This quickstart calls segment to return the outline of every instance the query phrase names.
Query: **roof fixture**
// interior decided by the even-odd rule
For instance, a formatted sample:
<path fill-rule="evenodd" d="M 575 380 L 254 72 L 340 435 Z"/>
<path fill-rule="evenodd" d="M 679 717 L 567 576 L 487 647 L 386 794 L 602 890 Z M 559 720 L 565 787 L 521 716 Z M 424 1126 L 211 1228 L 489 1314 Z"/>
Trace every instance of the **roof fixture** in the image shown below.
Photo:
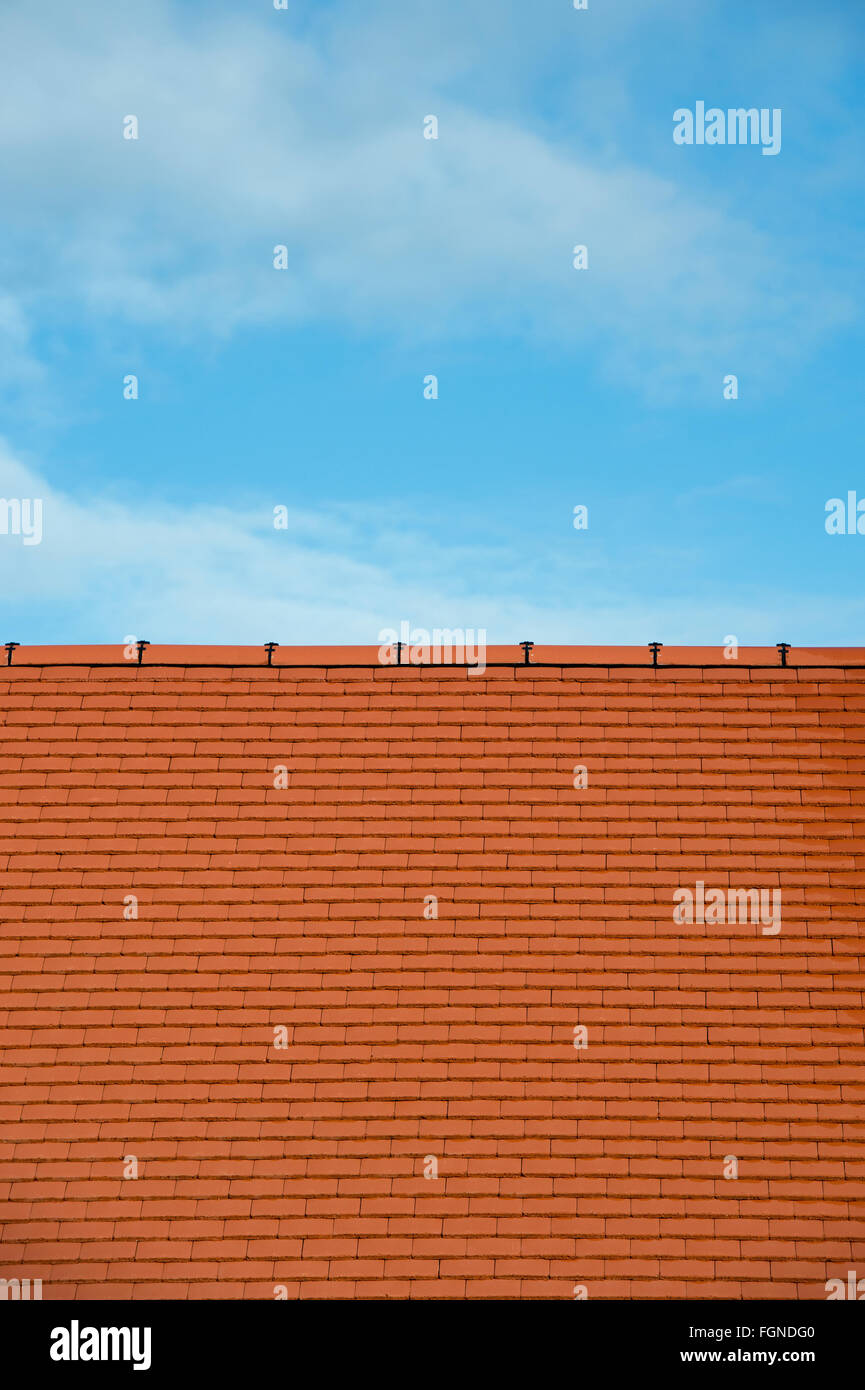
<path fill-rule="evenodd" d="M 524 664 L 530 664 L 530 653 L 534 646 L 534 642 L 526 640 L 519 643 L 518 645 L 522 648 L 524 655 Z"/>
<path fill-rule="evenodd" d="M 5 649 L 7 653 L 7 666 L 12 665 L 12 655 L 14 650 L 18 648 L 20 644 L 16 642 L 8 642 L 5 644 Z"/>
<path fill-rule="evenodd" d="M 652 662 L 653 667 L 658 667 L 658 652 L 663 648 L 663 643 L 653 641 L 648 644 L 650 650 L 651 650 L 653 659 Z"/>
<path fill-rule="evenodd" d="M 785 642 L 781 642 L 776 645 L 781 660 L 780 663 L 782 667 L 787 667 L 787 654 L 791 647 L 790 645 Z"/>
<path fill-rule="evenodd" d="M 267 665 L 272 667 L 272 654 L 275 649 L 278 648 L 279 644 L 275 642 L 268 642 L 264 644 L 264 648 L 267 654 Z"/>

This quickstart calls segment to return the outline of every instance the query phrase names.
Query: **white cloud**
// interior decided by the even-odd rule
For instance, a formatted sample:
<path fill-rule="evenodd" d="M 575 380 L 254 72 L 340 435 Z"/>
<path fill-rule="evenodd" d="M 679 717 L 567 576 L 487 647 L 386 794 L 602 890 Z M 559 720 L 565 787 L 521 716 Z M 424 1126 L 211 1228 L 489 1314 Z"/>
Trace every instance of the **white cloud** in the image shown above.
<path fill-rule="evenodd" d="M 707 645 L 734 631 L 743 644 L 771 643 L 786 635 L 794 612 L 799 643 L 842 643 L 865 621 L 865 601 L 827 602 L 818 595 L 777 590 L 754 600 L 752 591 L 732 588 L 726 600 L 703 599 L 691 586 L 701 555 L 667 555 L 664 562 L 681 566 L 682 584 L 678 594 L 651 599 L 644 569 L 652 570 L 653 551 L 641 550 L 631 569 L 610 561 L 601 543 L 581 536 L 578 550 L 553 551 L 542 546 L 527 554 L 518 538 L 455 537 L 452 521 L 344 507 L 313 513 L 293 511 L 287 532 L 273 529 L 272 509 L 279 498 L 240 510 L 208 505 L 180 508 L 91 496 L 85 503 L 52 486 L 0 441 L 0 496 L 43 499 L 43 541 L 26 547 L 20 537 L 0 535 L 0 584 L 7 641 L 60 643 L 121 641 L 130 632 L 156 642 L 254 645 L 271 639 L 285 644 L 374 644 L 382 627 L 398 626 L 403 619 L 426 628 L 485 628 L 490 642 L 641 643 L 654 639 Z"/>
<path fill-rule="evenodd" d="M 586 345 L 605 372 L 658 392 L 674 392 L 696 376 L 714 380 L 733 363 L 753 380 L 788 353 L 803 352 L 849 312 L 840 296 L 802 294 L 797 264 L 786 265 L 778 241 L 684 186 L 640 170 L 622 154 L 552 139 L 516 111 L 493 115 L 448 94 L 459 45 L 426 20 L 425 7 L 404 11 L 396 35 L 367 7 L 343 32 L 323 23 L 301 40 L 279 12 L 190 12 L 160 0 L 132 13 L 108 0 L 94 0 L 82 9 L 54 0 L 35 7 L 17 0 L 0 14 L 0 123 L 4 131 L 0 160 L 8 223 L 5 257 L 21 287 L 19 312 L 35 319 L 61 306 L 98 323 L 122 318 L 185 334 L 226 334 L 241 324 L 319 321 L 412 337 L 497 332 Z M 421 118 L 433 110 L 441 122 L 438 142 L 422 140 Z M 590 271 L 573 270 L 570 249 L 578 242 L 590 246 Z M 121 140 L 121 119 L 131 113 L 140 119 L 140 141 Z M 271 248 L 281 242 L 289 247 L 291 269 L 273 271 Z"/>

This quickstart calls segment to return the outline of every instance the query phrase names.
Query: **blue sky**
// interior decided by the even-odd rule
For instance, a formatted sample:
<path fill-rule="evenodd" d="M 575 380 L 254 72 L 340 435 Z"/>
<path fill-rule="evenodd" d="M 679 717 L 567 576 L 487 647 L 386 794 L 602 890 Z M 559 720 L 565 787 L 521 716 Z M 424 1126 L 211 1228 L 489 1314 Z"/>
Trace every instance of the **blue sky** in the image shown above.
<path fill-rule="evenodd" d="M 862 302 L 863 174 L 861 70 L 865 12 L 857 1 L 592 0 L 578 13 L 569 0 L 291 1 L 286 12 L 267 1 L 156 0 L 144 7 L 7 0 L 0 15 L 0 496 L 44 499 L 42 544 L 0 534 L 3 641 L 116 642 L 133 633 L 155 642 L 374 643 L 383 626 L 483 627 L 492 641 L 719 643 L 861 644 L 865 537 L 826 535 L 826 500 L 865 489 Z M 782 150 L 773 158 L 750 146 L 676 146 L 673 110 L 706 106 L 781 108 Z M 571 267 L 576 243 L 589 246 L 589 269 Z M 274 506 L 289 507 L 290 529 L 273 530 Z M 139 399 L 122 399 L 126 374 L 139 376 Z M 139 140 L 121 138 L 126 115 L 139 117 Z M 289 269 L 273 270 L 274 245 L 288 246 Z M 725 374 L 737 374 L 739 399 L 723 400 Z M 586 532 L 571 525 L 577 503 L 590 508 Z M 438 116 L 439 140 L 423 140 L 426 115 Z M 423 399 L 426 374 L 439 377 L 439 399 Z"/>

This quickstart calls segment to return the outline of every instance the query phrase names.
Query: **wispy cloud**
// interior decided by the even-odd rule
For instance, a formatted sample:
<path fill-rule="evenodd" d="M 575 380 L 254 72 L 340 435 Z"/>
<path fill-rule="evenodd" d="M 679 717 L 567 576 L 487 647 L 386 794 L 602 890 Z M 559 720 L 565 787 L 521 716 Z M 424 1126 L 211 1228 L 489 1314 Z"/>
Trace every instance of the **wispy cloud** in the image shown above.
<path fill-rule="evenodd" d="M 9 5 L 0 18 L 2 148 L 0 162 L 8 223 L 3 258 L 21 291 L 6 315 L 19 342 L 28 322 L 64 309 L 99 323 L 119 319 L 185 334 L 225 335 L 246 324 L 323 322 L 397 335 L 518 334 L 588 348 L 602 371 L 654 393 L 675 393 L 696 377 L 713 380 L 733 362 L 753 380 L 791 354 L 804 353 L 850 313 L 843 293 L 802 293 L 799 261 L 777 239 L 702 193 L 651 173 L 614 147 L 552 134 L 517 110 L 491 115 L 452 95 L 435 53 L 447 43 L 431 34 L 421 7 L 399 23 L 401 50 L 392 63 L 382 61 L 394 39 L 374 14 L 348 25 L 354 44 L 321 23 L 299 39 L 282 15 L 188 12 L 179 4 L 153 3 L 134 16 L 106 0 L 75 10 L 52 1 L 46 6 Z M 577 242 L 589 245 L 590 270 L 574 271 L 570 251 Z M 423 140 L 421 118 L 433 110 L 440 120 L 439 141 Z M 120 120 L 129 113 L 140 119 L 140 140 L 123 141 Z M 289 269 L 271 268 L 275 244 L 288 246 Z"/>
<path fill-rule="evenodd" d="M 404 509 L 396 530 L 392 510 L 333 508 L 316 512 L 290 511 L 288 530 L 274 530 L 271 500 L 235 509 L 204 504 L 185 508 L 96 496 L 77 501 L 0 445 L 0 496 L 43 499 L 44 535 L 40 545 L 25 547 L 20 537 L 0 535 L 0 583 L 7 640 L 62 642 L 122 641 L 130 633 L 160 642 L 217 643 L 375 643 L 380 630 L 406 619 L 421 626 L 485 629 L 491 642 L 537 641 L 594 643 L 664 641 L 706 644 L 734 632 L 742 643 L 774 642 L 796 612 L 798 641 L 824 644 L 844 640 L 865 618 L 865 601 L 832 602 L 807 593 L 737 591 L 722 602 L 686 593 L 651 598 L 634 576 L 645 555 L 627 573 L 593 542 L 574 559 L 536 550 L 526 555 L 515 537 L 476 535 L 470 547 L 437 518 L 423 520 Z"/>

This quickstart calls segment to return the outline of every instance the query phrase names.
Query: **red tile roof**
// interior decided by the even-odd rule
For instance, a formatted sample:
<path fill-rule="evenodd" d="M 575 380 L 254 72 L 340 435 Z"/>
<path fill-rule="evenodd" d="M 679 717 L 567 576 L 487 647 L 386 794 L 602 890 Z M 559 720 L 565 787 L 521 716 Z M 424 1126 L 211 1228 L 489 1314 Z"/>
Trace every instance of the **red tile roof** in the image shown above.
<path fill-rule="evenodd" d="M 123 661 L 118 648 L 20 648 L 0 674 L 2 995 L 0 1276 L 42 1278 L 44 1298 L 287 1297 L 471 1297 L 610 1298 L 825 1298 L 825 1280 L 865 1266 L 862 1218 L 863 979 L 859 944 L 865 825 L 865 650 L 792 652 L 785 671 L 775 651 L 664 650 L 654 671 L 645 649 L 535 648 L 536 668 L 493 666 L 482 677 L 458 668 L 375 666 L 375 649 L 279 649 L 269 670 L 260 648 L 148 648 L 141 667 Z M 773 935 L 754 922 L 675 922 L 674 892 L 697 885 L 781 890 L 782 927 Z M 515 648 L 499 648 L 487 660 L 515 662 Z"/>

